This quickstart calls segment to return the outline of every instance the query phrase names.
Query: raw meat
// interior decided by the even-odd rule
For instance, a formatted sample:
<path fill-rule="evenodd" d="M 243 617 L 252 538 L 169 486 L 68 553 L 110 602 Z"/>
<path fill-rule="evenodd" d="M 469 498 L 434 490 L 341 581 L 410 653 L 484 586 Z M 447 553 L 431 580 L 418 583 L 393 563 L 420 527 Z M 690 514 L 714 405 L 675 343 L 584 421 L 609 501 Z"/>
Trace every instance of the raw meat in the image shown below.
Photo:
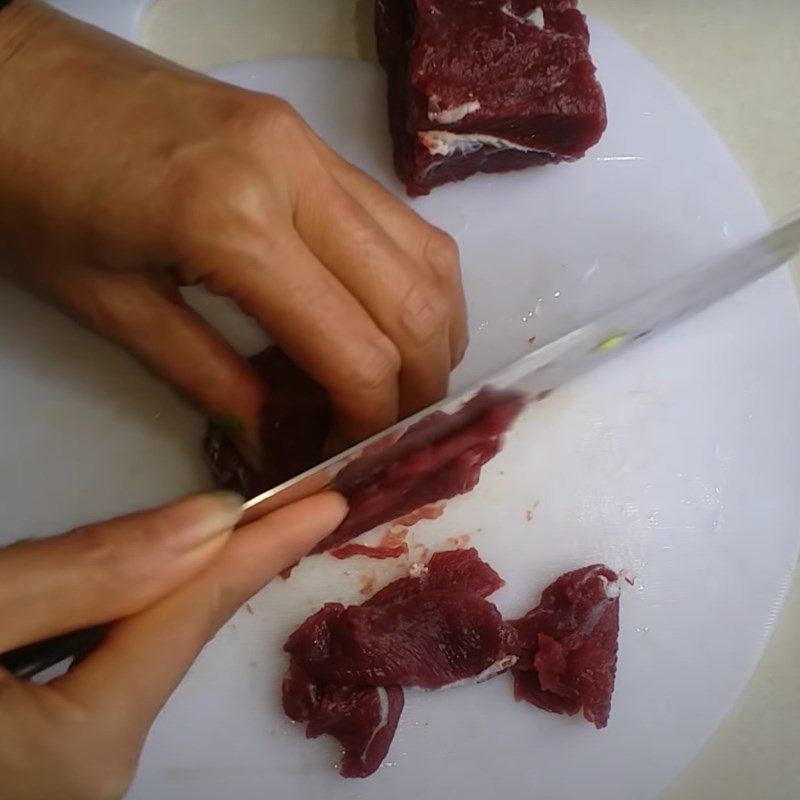
<path fill-rule="evenodd" d="M 331 735 L 341 743 L 343 750 L 340 774 L 344 777 L 367 777 L 378 768 L 387 754 L 404 706 L 403 689 L 398 686 L 383 687 L 319 686 L 296 666 L 291 666 L 284 679 L 283 696 L 285 713 L 294 721 L 307 723 L 306 738 L 316 738 L 324 734 Z"/>
<path fill-rule="evenodd" d="M 433 187 L 480 172 L 500 172 L 579 158 L 598 141 L 606 126 L 605 102 L 589 53 L 589 34 L 585 18 L 577 9 L 575 0 L 376 0 L 376 33 L 379 58 L 387 73 L 389 114 L 396 168 L 410 195 L 427 194 Z"/>
<path fill-rule="evenodd" d="M 312 552 L 323 552 L 379 525 L 416 510 L 422 506 L 469 492 L 478 482 L 482 466 L 498 453 L 502 445 L 502 438 L 525 405 L 524 397 L 516 393 L 484 389 L 453 414 L 437 413 L 429 415 L 413 426 L 396 442 L 379 453 L 362 457 L 345 467 L 334 481 L 334 487 L 348 499 L 349 513 L 336 530 L 320 542 Z"/>
<path fill-rule="evenodd" d="M 376 547 L 352 543 L 346 544 L 330 551 L 330 554 L 335 558 L 342 560 L 356 556 L 363 556 L 374 559 L 391 559 L 400 557 L 408 553 L 408 546 L 404 543 L 391 546 L 378 546 Z"/>
<path fill-rule="evenodd" d="M 524 398 L 518 394 L 484 389 L 456 412 L 431 414 L 410 428 L 402 437 L 348 464 L 336 478 L 333 486 L 349 500 L 349 514 L 338 528 L 315 547 L 314 554 L 339 546 L 370 529 L 427 505 L 471 491 L 478 482 L 482 466 L 500 451 L 503 436 L 525 404 Z M 323 446 L 332 425 L 331 407 L 323 391 L 274 346 L 250 360 L 270 390 L 262 417 L 261 442 L 267 466 L 261 475 L 249 467 L 237 449 L 235 433 L 212 423 L 206 438 L 206 453 L 217 485 L 251 497 L 321 462 Z"/>
<path fill-rule="evenodd" d="M 584 717 L 598 728 L 604 728 L 608 722 L 616 672 L 619 619 L 619 587 L 617 574 L 603 565 L 593 565 L 561 576 L 543 592 L 540 604 L 522 618 L 511 623 L 516 628 L 519 638 L 519 660 L 513 669 L 516 697 L 551 712 L 573 715 L 582 710 Z"/>
<path fill-rule="evenodd" d="M 502 578 L 485 562 L 480 557 L 475 548 L 460 550 L 444 551 L 433 554 L 426 566 L 418 566 L 411 575 L 398 579 L 384 587 L 366 602 L 364 606 L 383 606 L 408 599 L 424 591 L 439 590 L 451 590 L 486 598 L 504 585 Z"/>
<path fill-rule="evenodd" d="M 322 684 L 385 686 L 402 685 L 431 690 L 492 676 L 515 663 L 516 636 L 512 628 L 504 623 L 496 607 L 478 595 L 444 590 L 427 590 L 411 597 L 385 605 L 344 606 L 337 603 L 329 603 L 303 623 L 289 638 L 284 647 L 294 663 Z"/>
<path fill-rule="evenodd" d="M 416 632 L 408 614 L 415 601 L 419 609 L 431 609 L 431 599 L 443 596 L 472 598 L 472 605 L 479 604 L 479 612 L 492 618 L 488 629 L 484 623 L 468 623 L 473 631 L 493 629 L 500 632 L 510 647 L 515 638 L 511 628 L 501 622 L 495 608 L 482 599 L 503 585 L 502 578 L 472 550 L 436 553 L 426 566 L 418 567 L 411 576 L 394 581 L 361 606 L 344 609 L 340 604 L 329 604 L 302 624 L 287 642 L 286 649 L 293 655 L 282 686 L 284 711 L 290 719 L 308 723 L 307 737 L 314 737 L 328 732 L 340 741 L 344 750 L 341 772 L 344 777 L 365 777 L 375 771 L 386 756 L 403 707 L 403 689 L 378 678 L 383 685 L 337 684 L 336 664 L 329 670 L 325 668 L 323 651 L 327 648 L 341 651 L 346 642 L 336 641 L 336 625 L 352 609 L 372 616 L 373 626 L 380 614 L 386 629 L 375 631 L 379 639 L 376 646 L 365 640 L 370 652 L 359 654 L 357 647 L 349 653 L 362 662 L 372 659 L 371 675 L 381 669 L 375 658 L 391 634 L 400 647 L 385 657 L 388 672 L 410 676 L 409 664 L 412 660 L 430 681 L 430 664 L 421 651 L 409 653 L 411 642 L 423 643 L 428 651 L 437 643 L 435 631 L 424 627 L 431 617 L 420 613 L 415 620 L 422 630 Z M 473 661 L 472 673 L 481 669 L 486 660 L 487 642 L 462 640 L 467 654 L 449 653 L 461 667 L 456 673 L 449 669 L 446 680 L 464 675 L 464 660 Z M 299 650 L 312 655 L 313 668 L 307 671 L 298 655 Z M 442 653 L 431 653 L 441 681 Z M 405 610 L 405 628 L 393 627 L 401 617 L 397 609 Z M 423 642 L 422 629 L 429 631 L 428 641 Z M 345 631 L 345 636 L 353 645 L 352 631 Z M 456 641 L 449 630 L 447 642 L 452 644 Z M 338 666 L 344 663 L 340 652 Z M 354 672 L 347 671 L 346 680 Z M 480 672 L 470 677 L 480 678 Z"/>
<path fill-rule="evenodd" d="M 444 512 L 445 505 L 442 501 L 438 503 L 431 503 L 421 507 L 410 513 L 393 520 L 393 524 L 403 526 L 410 527 L 423 520 L 432 520 L 440 518 Z"/>
<path fill-rule="evenodd" d="M 252 497 L 297 475 L 320 462 L 325 441 L 330 431 L 333 418 L 331 406 L 325 391 L 291 361 L 278 347 L 271 346 L 250 359 L 250 364 L 266 386 L 267 394 L 261 417 L 260 441 L 263 457 L 263 468 L 258 472 L 250 466 L 241 455 L 236 440 L 236 428 L 214 421 L 210 424 L 205 443 L 206 456 L 215 482 L 220 488 L 238 492 L 245 497 Z"/>

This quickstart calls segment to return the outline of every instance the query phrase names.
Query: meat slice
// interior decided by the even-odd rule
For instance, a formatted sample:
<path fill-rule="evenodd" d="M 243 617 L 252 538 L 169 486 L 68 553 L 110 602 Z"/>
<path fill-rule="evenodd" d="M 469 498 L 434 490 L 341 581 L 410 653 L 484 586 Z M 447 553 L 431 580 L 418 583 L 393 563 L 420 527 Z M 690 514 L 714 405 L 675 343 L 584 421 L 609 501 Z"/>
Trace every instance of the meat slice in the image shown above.
<path fill-rule="evenodd" d="M 306 738 L 316 738 L 325 734 L 331 735 L 339 741 L 343 749 L 340 773 L 343 777 L 366 777 L 376 771 L 386 757 L 404 706 L 403 690 L 400 686 L 379 687 L 357 686 L 319 686 L 296 666 L 291 666 L 284 679 L 283 694 L 284 710 L 292 720 L 307 723 Z"/>
<path fill-rule="evenodd" d="M 516 662 L 516 636 L 491 603 L 477 595 L 443 590 L 432 590 L 386 605 L 345 607 L 337 603 L 327 604 L 298 628 L 289 638 L 284 647 L 294 663 L 310 675 L 316 681 L 326 684 L 383 686 L 402 685 L 431 690 L 487 678 L 503 671 Z"/>
<path fill-rule="evenodd" d="M 579 158 L 601 137 L 606 125 L 605 101 L 589 53 L 589 32 L 584 18 L 573 0 L 407 0 L 377 0 L 376 31 L 379 58 L 387 73 L 389 114 L 397 170 L 410 195 L 427 194 L 431 188 L 453 180 L 461 180 L 478 171 L 497 172 Z"/>
<path fill-rule="evenodd" d="M 449 590 L 486 598 L 505 584 L 501 577 L 485 562 L 480 557 L 476 548 L 459 550 L 444 551 L 433 554 L 427 564 L 416 569 L 414 574 L 396 580 L 386 586 L 366 601 L 365 606 L 383 606 L 408 599 L 428 590 Z"/>
<path fill-rule="evenodd" d="M 389 546 L 378 546 L 376 547 L 352 543 L 346 544 L 330 551 L 330 555 L 340 560 L 344 560 L 356 556 L 364 556 L 368 558 L 381 560 L 398 558 L 408 553 L 408 547 L 405 543 Z"/>
<path fill-rule="evenodd" d="M 502 447 L 503 436 L 525 405 L 525 398 L 518 393 L 497 391 L 486 388 L 452 414 L 434 413 L 414 425 L 398 440 L 379 453 L 363 457 L 344 467 L 333 484 L 348 499 L 349 513 L 339 527 L 317 545 L 313 552 L 322 552 L 345 542 L 379 525 L 416 510 L 422 506 L 469 492 L 477 485 L 483 465 L 494 457 Z"/>
<path fill-rule="evenodd" d="M 513 663 L 516 638 L 514 629 L 501 621 L 498 611 L 484 599 L 504 583 L 474 549 L 436 553 L 417 573 L 391 583 L 361 606 L 346 609 L 339 604 L 328 604 L 304 622 L 291 636 L 284 647 L 292 655 L 282 688 L 284 711 L 291 720 L 307 723 L 307 736 L 311 738 L 327 733 L 340 740 L 344 751 L 341 774 L 346 777 L 365 777 L 376 770 L 388 752 L 405 700 L 400 682 L 433 688 L 489 677 Z"/>
<path fill-rule="evenodd" d="M 586 720 L 601 728 L 608 724 L 616 671 L 619 621 L 619 586 L 617 573 L 602 565 L 593 565 L 563 575 L 543 591 L 540 604 L 522 618 L 511 623 L 519 636 L 519 659 L 513 670 L 516 697 L 551 712 L 573 715 L 582 710 Z"/>
<path fill-rule="evenodd" d="M 485 389 L 452 414 L 438 413 L 429 415 L 410 428 L 400 438 L 346 466 L 335 479 L 335 488 L 348 499 L 349 513 L 338 528 L 315 547 L 315 554 L 341 545 L 376 526 L 436 502 L 470 491 L 478 482 L 482 466 L 500 451 L 503 435 L 524 407 L 524 398 L 516 393 Z M 278 349 L 273 346 L 250 360 L 266 384 L 269 391 L 262 416 L 261 441 L 266 466 L 260 474 L 250 467 L 238 451 L 235 429 L 211 423 L 204 447 L 217 485 L 251 497 L 321 462 L 324 443 L 332 425 L 332 411 L 325 393 Z"/>

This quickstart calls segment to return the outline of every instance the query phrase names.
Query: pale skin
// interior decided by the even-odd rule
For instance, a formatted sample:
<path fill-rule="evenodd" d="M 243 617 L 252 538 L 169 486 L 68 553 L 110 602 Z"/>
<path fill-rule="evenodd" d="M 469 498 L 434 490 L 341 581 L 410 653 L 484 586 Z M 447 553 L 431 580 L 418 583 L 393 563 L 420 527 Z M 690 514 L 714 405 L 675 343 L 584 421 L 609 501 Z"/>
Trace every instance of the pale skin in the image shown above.
<path fill-rule="evenodd" d="M 460 361 L 468 341 L 457 248 L 449 236 L 425 222 L 388 192 L 327 147 L 284 100 L 229 87 L 180 68 L 29 0 L 17 0 L 0 13 L 0 257 L 10 278 L 56 304 L 85 325 L 125 347 L 207 412 L 232 414 L 244 423 L 247 455 L 257 461 L 257 423 L 265 390 L 239 355 L 180 299 L 179 287 L 196 283 L 234 300 L 327 390 L 334 404 L 337 424 L 331 448 L 365 437 L 446 394 L 450 370 Z M 336 527 L 347 510 L 341 496 L 326 494 L 298 503 L 235 532 L 241 500 L 225 495 L 207 495 L 45 540 L 0 549 L 0 651 L 96 622 L 121 619 L 99 650 L 65 677 L 42 688 L 0 675 L 0 800 L 120 798 L 129 784 L 150 724 L 203 645 L 242 602 Z"/>

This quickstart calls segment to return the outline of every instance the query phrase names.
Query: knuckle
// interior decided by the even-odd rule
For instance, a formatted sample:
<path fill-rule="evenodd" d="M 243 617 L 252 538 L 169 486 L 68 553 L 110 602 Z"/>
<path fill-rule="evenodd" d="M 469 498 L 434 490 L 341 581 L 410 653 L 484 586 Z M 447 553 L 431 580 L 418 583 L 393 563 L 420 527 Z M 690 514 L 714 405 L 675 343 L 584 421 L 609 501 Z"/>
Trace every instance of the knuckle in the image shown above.
<path fill-rule="evenodd" d="M 402 310 L 402 318 L 405 327 L 420 344 L 425 344 L 446 332 L 449 319 L 448 307 L 444 297 L 437 286 L 431 285 L 416 285 L 409 291 L 403 303 Z"/>
<path fill-rule="evenodd" d="M 438 275 L 446 281 L 450 281 L 458 276 L 460 258 L 459 249 L 455 239 L 443 230 L 431 227 L 424 243 L 423 250 L 425 258 Z"/>
<path fill-rule="evenodd" d="M 88 325 L 97 331 L 112 338 L 124 337 L 125 332 L 136 327 L 137 321 L 142 319 L 145 315 L 151 313 L 151 308 L 142 305 L 142 295 L 138 288 L 135 276 L 123 275 L 112 284 L 84 287 L 84 290 L 76 300 L 74 306 Z"/>
<path fill-rule="evenodd" d="M 119 548 L 101 525 L 91 525 L 76 529 L 72 533 L 79 546 L 80 558 L 86 581 L 97 590 L 106 594 L 116 594 L 126 578 L 128 559 L 124 558 Z"/>
<path fill-rule="evenodd" d="M 243 137 L 247 141 L 256 140 L 263 141 L 265 136 L 287 135 L 292 136 L 300 134 L 303 128 L 302 118 L 290 103 L 280 97 L 247 94 L 228 119 L 228 128 L 234 137 Z"/>
<path fill-rule="evenodd" d="M 177 159 L 172 169 L 171 236 L 180 251 L 184 245 L 199 244 L 206 248 L 210 240 L 219 239 L 232 246 L 242 235 L 263 235 L 267 196 L 264 183 L 259 177 L 259 173 L 246 159 L 214 150 L 200 148 Z"/>
<path fill-rule="evenodd" d="M 386 337 L 374 341 L 365 346 L 363 355 L 354 365 L 348 378 L 345 388 L 355 388 L 361 391 L 372 392 L 378 390 L 389 382 L 396 380 L 401 368 L 401 358 L 397 349 Z"/>

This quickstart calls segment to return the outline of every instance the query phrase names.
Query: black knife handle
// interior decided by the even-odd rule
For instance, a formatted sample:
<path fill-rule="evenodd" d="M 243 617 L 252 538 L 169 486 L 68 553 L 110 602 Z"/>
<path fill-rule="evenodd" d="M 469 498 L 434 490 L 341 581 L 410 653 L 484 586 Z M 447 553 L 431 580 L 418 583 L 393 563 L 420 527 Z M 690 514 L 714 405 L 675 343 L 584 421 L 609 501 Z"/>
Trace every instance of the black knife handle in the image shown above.
<path fill-rule="evenodd" d="M 73 665 L 85 658 L 100 644 L 110 626 L 106 624 L 82 629 L 20 647 L 0 655 L 0 666 L 16 677 L 22 679 L 30 679 L 44 671 L 68 659 L 73 659 Z"/>

